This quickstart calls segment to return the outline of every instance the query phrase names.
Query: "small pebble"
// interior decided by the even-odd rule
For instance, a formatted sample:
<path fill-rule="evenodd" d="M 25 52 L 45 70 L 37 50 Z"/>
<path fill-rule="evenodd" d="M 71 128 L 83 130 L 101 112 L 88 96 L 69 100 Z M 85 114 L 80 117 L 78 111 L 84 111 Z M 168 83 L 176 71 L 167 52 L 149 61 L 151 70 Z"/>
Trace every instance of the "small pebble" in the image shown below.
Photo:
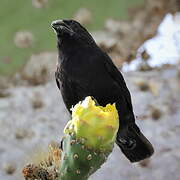
<path fill-rule="evenodd" d="M 144 50 L 141 54 L 142 59 L 146 61 L 150 58 L 150 55 L 148 54 L 146 50 Z"/>
<path fill-rule="evenodd" d="M 20 139 L 18 140 L 23 139 L 28 136 L 28 134 L 27 130 L 23 129 L 18 129 L 15 133 L 15 135 L 16 139 Z"/>
<path fill-rule="evenodd" d="M 35 93 L 35 94 L 31 101 L 33 109 L 39 109 L 43 107 L 44 105 L 43 99 L 42 98 L 39 93 Z"/>
<path fill-rule="evenodd" d="M 161 119 L 160 118 L 162 114 L 163 113 L 159 110 L 161 109 L 156 108 L 152 108 L 151 113 L 151 117 L 155 120 Z"/>
<path fill-rule="evenodd" d="M 139 164 L 140 166 L 144 168 L 144 167 L 148 167 L 150 163 L 150 159 L 146 159 L 139 162 Z"/>
<path fill-rule="evenodd" d="M 148 91 L 150 87 L 149 86 L 149 85 L 146 80 L 140 79 L 142 80 L 139 80 L 135 82 L 137 86 L 138 86 L 141 91 Z"/>
<path fill-rule="evenodd" d="M 6 173 L 6 174 L 10 175 L 15 174 L 13 173 L 17 170 L 16 169 L 15 165 L 9 164 L 5 164 L 3 167 L 3 168 Z"/>
<path fill-rule="evenodd" d="M 0 88 L 0 98 L 5 98 L 10 96 L 11 94 L 5 90 L 1 90 Z"/>

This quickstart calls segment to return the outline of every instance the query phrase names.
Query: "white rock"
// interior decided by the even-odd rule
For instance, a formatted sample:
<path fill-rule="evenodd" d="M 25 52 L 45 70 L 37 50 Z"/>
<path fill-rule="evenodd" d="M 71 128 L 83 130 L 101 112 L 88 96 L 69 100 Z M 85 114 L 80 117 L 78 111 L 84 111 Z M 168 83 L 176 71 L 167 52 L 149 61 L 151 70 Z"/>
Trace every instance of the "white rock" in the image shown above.
<path fill-rule="evenodd" d="M 31 46 L 32 46 L 34 39 L 34 37 L 32 33 L 28 31 L 20 31 L 16 33 L 14 38 L 14 42 L 17 47 L 22 48 L 27 48 Z"/>
<path fill-rule="evenodd" d="M 80 22 L 80 23 L 85 25 L 86 24 L 90 24 L 92 21 L 92 14 L 90 10 L 86 8 L 80 8 L 75 14 L 73 18 L 75 20 L 79 22 Z"/>
<path fill-rule="evenodd" d="M 179 24 L 180 18 L 180 13 L 176 13 L 175 15 L 169 14 L 166 15 L 159 27 L 157 31 L 158 32 L 156 36 L 151 39 L 146 41 L 139 49 L 137 54 L 137 58 L 129 64 L 125 63 L 124 62 L 123 71 L 133 71 L 138 69 L 143 63 L 144 62 L 141 57 L 141 54 L 144 50 L 145 49 L 150 56 L 150 58 L 146 61 L 150 67 L 161 67 L 162 65 L 169 64 L 174 65 L 180 63 L 180 22 Z"/>
<path fill-rule="evenodd" d="M 92 35 L 96 42 L 100 47 L 102 46 L 106 48 L 104 49 L 108 49 L 111 48 L 117 44 L 118 42 L 117 38 L 111 33 L 110 33 L 103 31 L 95 31 L 97 32 L 92 32 Z"/>
<path fill-rule="evenodd" d="M 130 29 L 131 31 L 131 26 L 129 22 L 125 21 L 121 21 L 113 19 L 108 19 L 105 23 L 105 29 L 110 32 L 113 33 L 120 35 L 124 35 L 128 33 L 129 33 Z"/>
<path fill-rule="evenodd" d="M 36 8 L 41 8 L 45 6 L 48 2 L 48 0 L 32 0 L 32 5 Z"/>
<path fill-rule="evenodd" d="M 56 53 L 44 52 L 36 55 L 32 55 L 30 59 L 23 70 L 22 75 L 23 79 L 27 80 L 30 84 L 34 84 L 35 85 L 43 83 L 45 83 L 53 77 L 54 79 L 54 74 L 56 67 L 57 55 Z"/>

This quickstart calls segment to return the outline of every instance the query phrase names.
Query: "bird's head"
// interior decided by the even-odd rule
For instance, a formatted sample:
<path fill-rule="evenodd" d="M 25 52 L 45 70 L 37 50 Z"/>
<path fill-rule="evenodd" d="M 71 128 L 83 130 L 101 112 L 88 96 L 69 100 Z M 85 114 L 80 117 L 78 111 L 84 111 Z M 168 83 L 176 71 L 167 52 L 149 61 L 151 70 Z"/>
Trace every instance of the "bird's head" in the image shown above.
<path fill-rule="evenodd" d="M 60 46 L 64 44 L 72 45 L 83 44 L 83 45 L 91 43 L 91 44 L 95 42 L 94 41 L 92 37 L 89 33 L 81 24 L 74 20 L 56 20 L 51 23 L 51 26 L 54 30 L 57 36 L 58 44 Z"/>

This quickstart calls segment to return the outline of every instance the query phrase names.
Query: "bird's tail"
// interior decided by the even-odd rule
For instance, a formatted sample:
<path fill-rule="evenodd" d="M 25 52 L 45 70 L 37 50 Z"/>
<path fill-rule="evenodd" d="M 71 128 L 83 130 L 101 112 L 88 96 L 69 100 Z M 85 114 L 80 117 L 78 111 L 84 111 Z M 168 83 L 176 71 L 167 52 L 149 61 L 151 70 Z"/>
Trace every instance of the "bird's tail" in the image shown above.
<path fill-rule="evenodd" d="M 136 124 L 131 124 L 124 128 L 119 130 L 116 141 L 117 145 L 119 146 L 121 150 L 128 159 L 132 162 L 137 162 L 150 157 L 153 154 L 154 150 L 152 145 L 148 140 L 141 132 L 139 128 L 138 128 Z"/>

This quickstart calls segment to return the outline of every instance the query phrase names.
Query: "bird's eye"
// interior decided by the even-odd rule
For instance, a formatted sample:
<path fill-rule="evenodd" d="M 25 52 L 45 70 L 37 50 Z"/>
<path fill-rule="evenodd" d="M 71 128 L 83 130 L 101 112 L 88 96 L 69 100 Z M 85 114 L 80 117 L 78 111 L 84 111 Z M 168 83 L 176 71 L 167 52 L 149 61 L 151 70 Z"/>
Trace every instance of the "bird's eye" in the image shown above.
<path fill-rule="evenodd" d="M 70 20 L 70 24 L 73 25 L 75 25 L 76 24 L 74 20 Z"/>

